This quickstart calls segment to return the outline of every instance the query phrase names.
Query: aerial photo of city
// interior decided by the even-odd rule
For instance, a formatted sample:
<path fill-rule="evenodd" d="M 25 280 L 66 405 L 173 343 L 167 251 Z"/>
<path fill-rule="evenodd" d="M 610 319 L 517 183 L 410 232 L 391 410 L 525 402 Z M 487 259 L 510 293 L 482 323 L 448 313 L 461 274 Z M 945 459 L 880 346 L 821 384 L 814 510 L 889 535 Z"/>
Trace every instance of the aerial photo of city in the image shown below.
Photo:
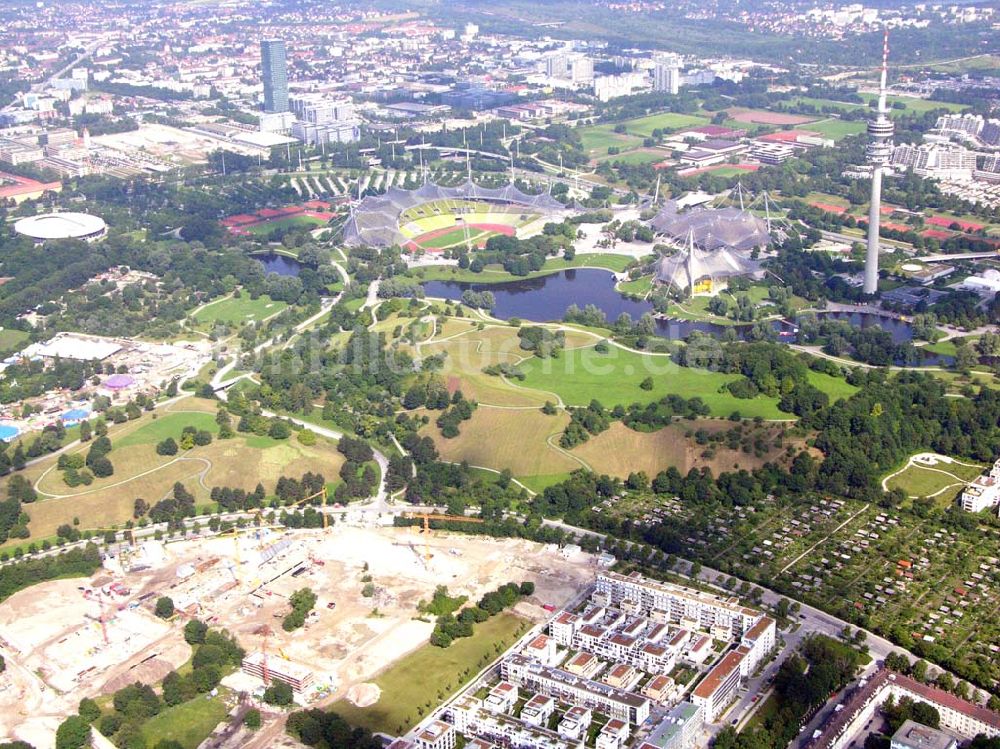
<path fill-rule="evenodd" d="M 0 0 L 0 749 L 1000 749 L 1000 0 L 326 0 Z"/>

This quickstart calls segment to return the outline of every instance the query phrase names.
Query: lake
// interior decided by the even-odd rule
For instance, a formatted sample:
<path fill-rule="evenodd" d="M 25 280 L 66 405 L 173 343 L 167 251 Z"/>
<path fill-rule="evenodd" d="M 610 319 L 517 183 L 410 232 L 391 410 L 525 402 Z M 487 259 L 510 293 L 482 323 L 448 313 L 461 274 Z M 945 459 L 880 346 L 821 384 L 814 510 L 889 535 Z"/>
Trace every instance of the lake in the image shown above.
<path fill-rule="evenodd" d="M 501 319 L 519 318 L 538 322 L 561 321 L 568 307 L 574 304 L 582 309 L 587 305 L 594 305 L 603 311 L 609 321 L 613 322 L 621 313 L 628 313 L 635 322 L 645 313 L 654 311 L 651 303 L 625 297 L 614 288 L 614 276 L 611 272 L 598 269 L 570 269 L 558 273 L 536 278 L 493 284 L 483 284 L 449 281 L 430 281 L 423 284 L 426 295 L 458 301 L 465 290 L 492 291 L 496 301 L 492 314 Z M 728 326 L 702 321 L 659 318 L 655 319 L 657 335 L 673 340 L 683 340 L 696 330 L 718 336 L 733 329 L 741 339 L 749 329 L 748 325 Z M 853 326 L 861 328 L 878 327 L 890 333 L 895 343 L 905 343 L 913 338 L 911 326 L 905 321 L 871 313 L 847 312 L 827 312 L 819 315 L 847 321 Z M 924 352 L 919 348 L 922 366 L 949 366 L 953 358 Z M 789 321 L 773 321 L 774 330 L 787 334 L 781 338 L 785 343 L 795 343 L 795 338 L 787 335 L 795 329 Z"/>
<path fill-rule="evenodd" d="M 493 292 L 496 302 L 492 315 L 502 319 L 519 318 L 538 322 L 561 321 L 568 307 L 575 304 L 581 309 L 588 305 L 596 306 L 604 312 L 610 323 L 623 313 L 628 313 L 635 322 L 645 314 L 655 312 L 650 302 L 631 299 L 624 296 L 614 288 L 614 277 L 611 272 L 597 269 L 570 269 L 558 273 L 536 278 L 495 284 L 482 284 L 448 281 L 432 281 L 422 284 L 428 296 L 459 300 L 464 290 L 487 291 Z M 734 329 L 739 336 L 747 326 L 728 326 L 702 321 L 656 318 L 657 335 L 674 340 L 683 339 L 697 331 L 721 336 L 727 329 Z M 776 329 L 787 330 L 789 326 L 775 322 Z"/>
<path fill-rule="evenodd" d="M 296 259 L 283 255 L 275 253 L 266 253 L 264 254 L 253 255 L 254 259 L 259 261 L 264 266 L 266 273 L 273 273 L 283 276 L 299 276 L 301 265 Z"/>

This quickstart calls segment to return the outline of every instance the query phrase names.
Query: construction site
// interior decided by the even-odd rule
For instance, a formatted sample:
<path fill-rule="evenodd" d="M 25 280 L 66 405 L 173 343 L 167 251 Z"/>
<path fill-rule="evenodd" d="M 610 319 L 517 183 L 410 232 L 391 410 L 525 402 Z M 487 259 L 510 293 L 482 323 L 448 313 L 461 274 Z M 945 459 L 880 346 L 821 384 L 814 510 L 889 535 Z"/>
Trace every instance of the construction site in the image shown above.
<path fill-rule="evenodd" d="M 15 594 L 0 605 L 0 651 L 8 666 L 0 685 L 0 736 L 15 736 L 41 746 L 47 745 L 62 718 L 74 712 L 81 698 L 109 693 L 135 681 L 154 684 L 190 658 L 191 650 L 183 638 L 182 627 L 192 617 L 234 634 L 248 654 L 241 669 L 222 682 L 236 691 L 260 695 L 265 677 L 292 683 L 298 704 L 325 704 L 344 695 L 366 694 L 366 684 L 388 665 L 428 641 L 434 623 L 418 618 L 417 604 L 431 599 L 438 584 L 473 601 L 508 581 L 532 580 L 536 594 L 518 604 L 515 613 L 537 622 L 571 600 L 592 582 L 595 566 L 589 554 L 564 555 L 556 547 L 527 542 L 409 528 L 378 527 L 364 523 L 359 512 L 353 521 L 343 520 L 322 531 L 253 527 L 214 537 L 165 543 L 151 539 L 123 546 L 93 578 L 47 582 Z M 302 628 L 286 633 L 280 625 L 290 609 L 289 595 L 309 587 L 318 597 Z M 166 622 L 153 615 L 156 600 L 163 595 L 173 599 L 176 614 Z"/>

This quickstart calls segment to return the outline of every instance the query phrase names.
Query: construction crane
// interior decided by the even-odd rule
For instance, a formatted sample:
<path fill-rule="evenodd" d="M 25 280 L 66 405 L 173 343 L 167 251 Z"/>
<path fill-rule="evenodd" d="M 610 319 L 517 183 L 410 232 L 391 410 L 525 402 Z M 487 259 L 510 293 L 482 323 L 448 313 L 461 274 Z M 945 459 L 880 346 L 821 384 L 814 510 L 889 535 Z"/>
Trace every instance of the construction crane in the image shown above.
<path fill-rule="evenodd" d="M 422 526 L 421 533 L 429 535 L 431 530 L 430 523 L 432 520 L 437 521 L 482 524 L 486 521 L 480 518 L 461 515 L 451 515 L 432 513 L 407 513 L 403 516 L 410 519 L 417 519 L 422 520 Z M 433 557 L 425 540 L 424 547 L 424 559 L 428 560 Z"/>
<path fill-rule="evenodd" d="M 267 641 L 272 632 L 271 628 L 266 623 L 256 630 L 255 634 L 262 635 L 262 676 L 265 686 L 269 683 L 270 679 L 268 664 Z"/>
<path fill-rule="evenodd" d="M 321 490 L 300 500 L 293 502 L 285 507 L 295 507 L 304 503 L 310 502 L 320 496 L 322 500 L 320 507 L 325 507 L 327 503 L 327 489 L 325 484 Z M 321 512 L 324 531 L 328 528 L 329 519 L 327 513 L 321 510 Z"/>

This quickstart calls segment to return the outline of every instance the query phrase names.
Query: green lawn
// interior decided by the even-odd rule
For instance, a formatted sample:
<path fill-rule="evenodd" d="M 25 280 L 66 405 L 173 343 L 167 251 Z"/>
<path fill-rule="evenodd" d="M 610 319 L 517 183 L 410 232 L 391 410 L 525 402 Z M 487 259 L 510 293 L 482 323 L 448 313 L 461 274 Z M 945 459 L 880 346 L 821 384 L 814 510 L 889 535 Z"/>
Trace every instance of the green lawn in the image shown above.
<path fill-rule="evenodd" d="M 906 113 L 913 113 L 922 114 L 935 109 L 946 109 L 953 112 L 961 112 L 966 106 L 958 104 L 905 96 L 887 96 L 887 104 L 890 108 L 890 114 L 894 116 L 900 116 Z M 876 93 L 861 94 L 867 103 L 877 98 Z M 892 109 L 893 103 L 901 103 L 906 106 L 904 110 Z"/>
<path fill-rule="evenodd" d="M 709 121 L 706 117 L 678 113 L 666 112 L 625 121 L 628 133 L 642 137 L 651 137 L 654 129 L 672 131 L 687 127 L 702 125 Z"/>
<path fill-rule="evenodd" d="M 808 376 L 809 383 L 830 397 L 831 402 L 842 399 L 848 398 L 858 391 L 858 387 L 849 384 L 845 378 L 836 377 L 809 369 Z"/>
<path fill-rule="evenodd" d="M 370 707 L 360 708 L 343 699 L 333 705 L 331 709 L 352 725 L 397 735 L 414 725 L 432 707 L 440 703 L 444 697 L 454 692 L 483 667 L 483 659 L 492 660 L 499 654 L 495 645 L 500 645 L 499 653 L 510 646 L 528 624 L 522 618 L 504 613 L 476 625 L 473 637 L 455 640 L 451 646 L 443 649 L 427 644 L 396 662 L 373 681 L 381 690 L 380 700 Z M 466 677 L 461 675 L 467 668 L 470 674 Z"/>
<path fill-rule="evenodd" d="M 866 128 L 866 124 L 861 121 L 855 121 L 835 119 L 829 119 L 798 126 L 796 129 L 807 131 L 816 132 L 826 137 L 837 141 L 849 136 L 864 132 Z"/>
<path fill-rule="evenodd" d="M 639 296 L 644 296 L 650 292 L 652 288 L 652 276 L 645 275 L 636 279 L 619 283 L 617 289 L 622 293 Z"/>
<path fill-rule="evenodd" d="M 142 732 L 149 747 L 155 747 L 161 741 L 168 739 L 176 740 L 186 749 L 194 749 L 209 736 L 218 724 L 226 718 L 228 711 L 222 694 L 213 698 L 201 696 L 175 706 L 167 708 L 144 724 L 142 728 Z"/>
<path fill-rule="evenodd" d="M 170 436 L 179 441 L 180 435 L 184 427 L 189 425 L 201 430 L 206 430 L 216 435 L 218 428 L 213 414 L 204 412 L 188 412 L 186 413 L 169 413 L 147 423 L 135 431 L 118 440 L 113 440 L 113 448 L 121 448 L 136 445 L 156 444 Z"/>
<path fill-rule="evenodd" d="M 910 466 L 902 473 L 889 480 L 887 484 L 889 489 L 901 488 L 909 496 L 933 496 L 946 487 L 960 482 L 959 478 L 932 470 L 916 466 Z M 947 470 L 949 466 L 943 466 L 941 470 Z"/>
<path fill-rule="evenodd" d="M 262 295 L 253 300 L 248 293 L 243 293 L 239 298 L 233 297 L 223 298 L 204 307 L 194 316 L 195 322 L 201 324 L 210 324 L 218 321 L 235 324 L 258 321 L 271 316 L 281 311 L 288 305 L 284 302 L 272 300 L 268 295 Z"/>
<path fill-rule="evenodd" d="M 7 352 L 13 352 L 23 347 L 31 336 L 26 332 L 15 329 L 0 329 L 0 351 Z"/>
<path fill-rule="evenodd" d="M 716 416 L 725 417 L 738 410 L 744 418 L 788 419 L 793 417 L 777 409 L 777 398 L 736 399 L 723 387 L 739 376 L 677 366 L 668 356 L 656 356 L 636 353 L 612 346 L 606 354 L 598 353 L 593 347 L 563 351 L 559 358 L 541 360 L 534 356 L 520 365 L 527 378 L 518 385 L 558 394 L 567 405 L 583 406 L 595 399 L 607 407 L 656 400 L 671 393 L 687 398 L 700 396 Z M 652 390 L 643 390 L 639 384 L 648 377 L 653 378 Z"/>
<path fill-rule="evenodd" d="M 276 219 L 252 226 L 248 229 L 252 234 L 259 235 L 266 235 L 277 229 L 292 228 L 313 228 L 325 225 L 325 222 L 320 219 L 314 217 L 302 215 Z"/>

